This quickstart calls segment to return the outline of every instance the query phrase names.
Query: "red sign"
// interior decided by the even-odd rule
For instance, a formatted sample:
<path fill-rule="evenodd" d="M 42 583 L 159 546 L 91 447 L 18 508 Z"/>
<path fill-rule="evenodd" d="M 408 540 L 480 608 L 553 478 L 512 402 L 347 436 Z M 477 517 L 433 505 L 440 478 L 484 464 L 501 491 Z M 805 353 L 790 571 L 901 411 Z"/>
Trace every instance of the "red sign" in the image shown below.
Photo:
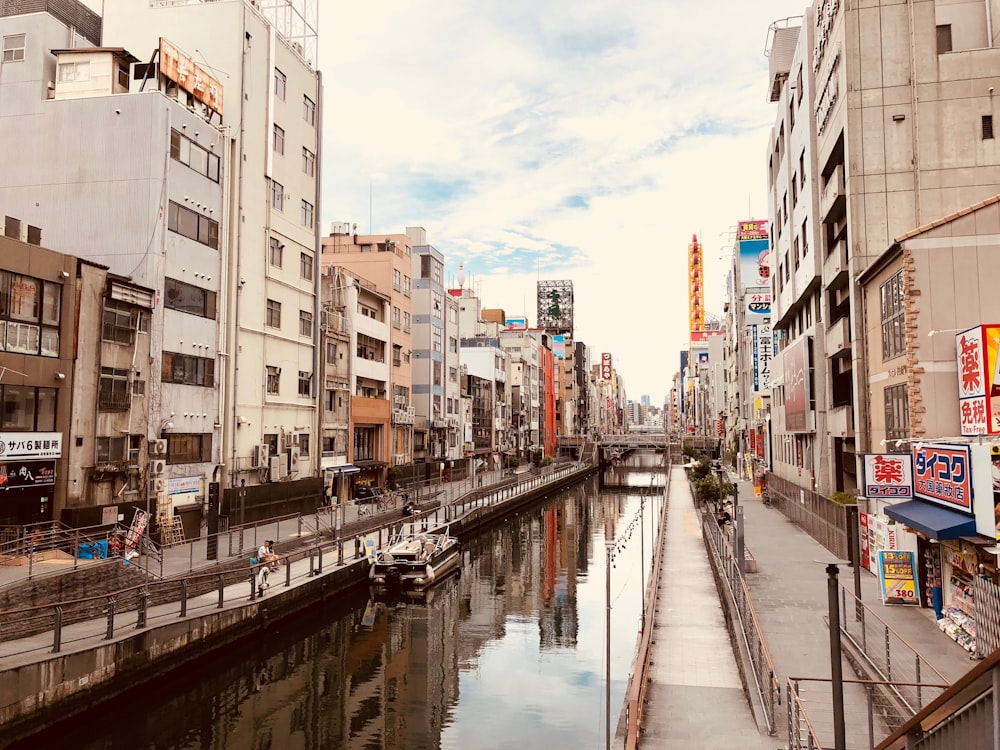
<path fill-rule="evenodd" d="M 159 48 L 159 66 L 161 74 L 175 82 L 182 88 L 217 113 L 222 114 L 223 100 L 223 89 L 220 83 L 189 57 L 168 41 L 161 37 Z"/>
<path fill-rule="evenodd" d="M 973 514 L 973 502 L 971 478 L 971 454 L 969 446 L 935 444 L 925 445 L 913 449 L 914 489 L 916 496 L 961 512 Z"/>
<path fill-rule="evenodd" d="M 864 496 L 870 498 L 910 498 L 913 494 L 913 481 L 912 458 L 911 454 L 900 454 L 863 454 L 862 459 Z"/>
<path fill-rule="evenodd" d="M 601 376 L 603 380 L 612 380 L 612 355 L 609 353 L 602 353 L 601 366 Z"/>

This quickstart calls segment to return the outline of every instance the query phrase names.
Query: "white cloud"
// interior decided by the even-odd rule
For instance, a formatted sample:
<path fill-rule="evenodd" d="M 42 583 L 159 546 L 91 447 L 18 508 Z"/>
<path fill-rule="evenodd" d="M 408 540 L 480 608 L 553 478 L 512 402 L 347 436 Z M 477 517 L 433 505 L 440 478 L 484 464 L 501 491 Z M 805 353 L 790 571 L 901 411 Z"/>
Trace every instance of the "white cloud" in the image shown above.
<path fill-rule="evenodd" d="M 601 0 L 566 5 L 548 0 L 516 0 L 497 5 L 472 2 L 427 3 L 371 1 L 350 6 L 322 3 L 320 26 L 325 98 L 323 219 L 357 221 L 361 232 L 399 232 L 407 225 L 424 225 L 430 242 L 443 252 L 452 278 L 461 260 L 484 305 L 535 318 L 534 285 L 538 278 L 574 280 L 577 337 L 599 352 L 611 351 L 633 399 L 647 393 L 656 401 L 666 393 L 687 335 L 686 251 L 693 233 L 705 244 L 708 311 L 721 312 L 724 275 L 732 240 L 726 234 L 740 218 L 766 216 L 765 159 L 768 129 L 776 114 L 767 100 L 767 62 L 763 52 L 769 22 L 802 12 L 803 4 L 791 1 L 707 3 L 684 0 L 617 3 Z"/>

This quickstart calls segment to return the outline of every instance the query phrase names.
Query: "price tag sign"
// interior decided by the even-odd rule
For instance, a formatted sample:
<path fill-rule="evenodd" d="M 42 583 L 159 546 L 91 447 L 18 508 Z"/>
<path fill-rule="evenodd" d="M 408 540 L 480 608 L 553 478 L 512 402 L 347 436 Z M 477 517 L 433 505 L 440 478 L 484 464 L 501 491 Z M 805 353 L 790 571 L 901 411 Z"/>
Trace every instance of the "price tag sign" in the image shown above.
<path fill-rule="evenodd" d="M 880 550 L 878 554 L 880 587 L 881 585 L 883 604 L 890 604 L 898 603 L 919 605 L 920 600 L 916 575 L 915 553 L 908 551 L 890 550 Z"/>

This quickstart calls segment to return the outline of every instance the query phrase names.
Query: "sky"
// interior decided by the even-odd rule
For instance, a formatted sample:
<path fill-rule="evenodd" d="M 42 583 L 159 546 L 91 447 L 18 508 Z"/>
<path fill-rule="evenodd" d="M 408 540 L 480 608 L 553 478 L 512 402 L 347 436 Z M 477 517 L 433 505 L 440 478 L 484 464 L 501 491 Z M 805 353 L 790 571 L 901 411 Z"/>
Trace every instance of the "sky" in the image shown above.
<path fill-rule="evenodd" d="M 777 105 L 768 102 L 767 42 L 769 24 L 804 12 L 801 0 L 626 0 L 533 0 L 428 2 L 369 0 L 363 3 L 320 2 L 319 38 L 325 100 L 321 208 L 325 235 L 333 221 L 356 223 L 360 234 L 402 233 L 408 225 L 426 228 L 428 242 L 445 255 L 446 282 L 453 287 L 462 262 L 466 283 L 487 308 L 502 308 L 510 318 L 525 315 L 536 324 L 536 281 L 571 279 L 575 298 L 575 338 L 591 347 L 595 364 L 609 351 L 631 400 L 649 394 L 656 405 L 666 395 L 688 338 L 687 247 L 695 233 L 704 247 L 707 313 L 721 315 L 736 222 L 748 218 L 767 218 L 766 157 Z"/>

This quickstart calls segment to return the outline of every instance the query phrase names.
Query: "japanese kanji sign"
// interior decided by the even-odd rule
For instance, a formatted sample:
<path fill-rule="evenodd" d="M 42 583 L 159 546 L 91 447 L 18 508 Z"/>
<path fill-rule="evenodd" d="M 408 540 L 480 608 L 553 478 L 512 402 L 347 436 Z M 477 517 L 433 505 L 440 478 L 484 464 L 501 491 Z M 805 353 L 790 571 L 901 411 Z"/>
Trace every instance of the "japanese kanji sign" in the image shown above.
<path fill-rule="evenodd" d="M 997 368 L 1000 364 L 998 353 L 1000 346 L 1000 325 L 978 325 L 956 335 L 956 348 L 959 401 L 959 412 L 962 435 L 1000 434 L 1000 383 L 997 376 Z"/>
<path fill-rule="evenodd" d="M 952 509 L 973 515 L 973 503 L 971 473 L 971 459 L 969 446 L 939 444 L 926 444 L 913 448 L 914 491 L 916 496 Z"/>
<path fill-rule="evenodd" d="M 61 447 L 62 433 L 52 432 L 0 432 L 0 459 L 35 459 L 58 458 L 62 455 Z"/>
<path fill-rule="evenodd" d="M 885 454 L 863 454 L 864 496 L 870 498 L 911 498 L 913 494 L 913 460 L 910 454 L 889 453 Z"/>

